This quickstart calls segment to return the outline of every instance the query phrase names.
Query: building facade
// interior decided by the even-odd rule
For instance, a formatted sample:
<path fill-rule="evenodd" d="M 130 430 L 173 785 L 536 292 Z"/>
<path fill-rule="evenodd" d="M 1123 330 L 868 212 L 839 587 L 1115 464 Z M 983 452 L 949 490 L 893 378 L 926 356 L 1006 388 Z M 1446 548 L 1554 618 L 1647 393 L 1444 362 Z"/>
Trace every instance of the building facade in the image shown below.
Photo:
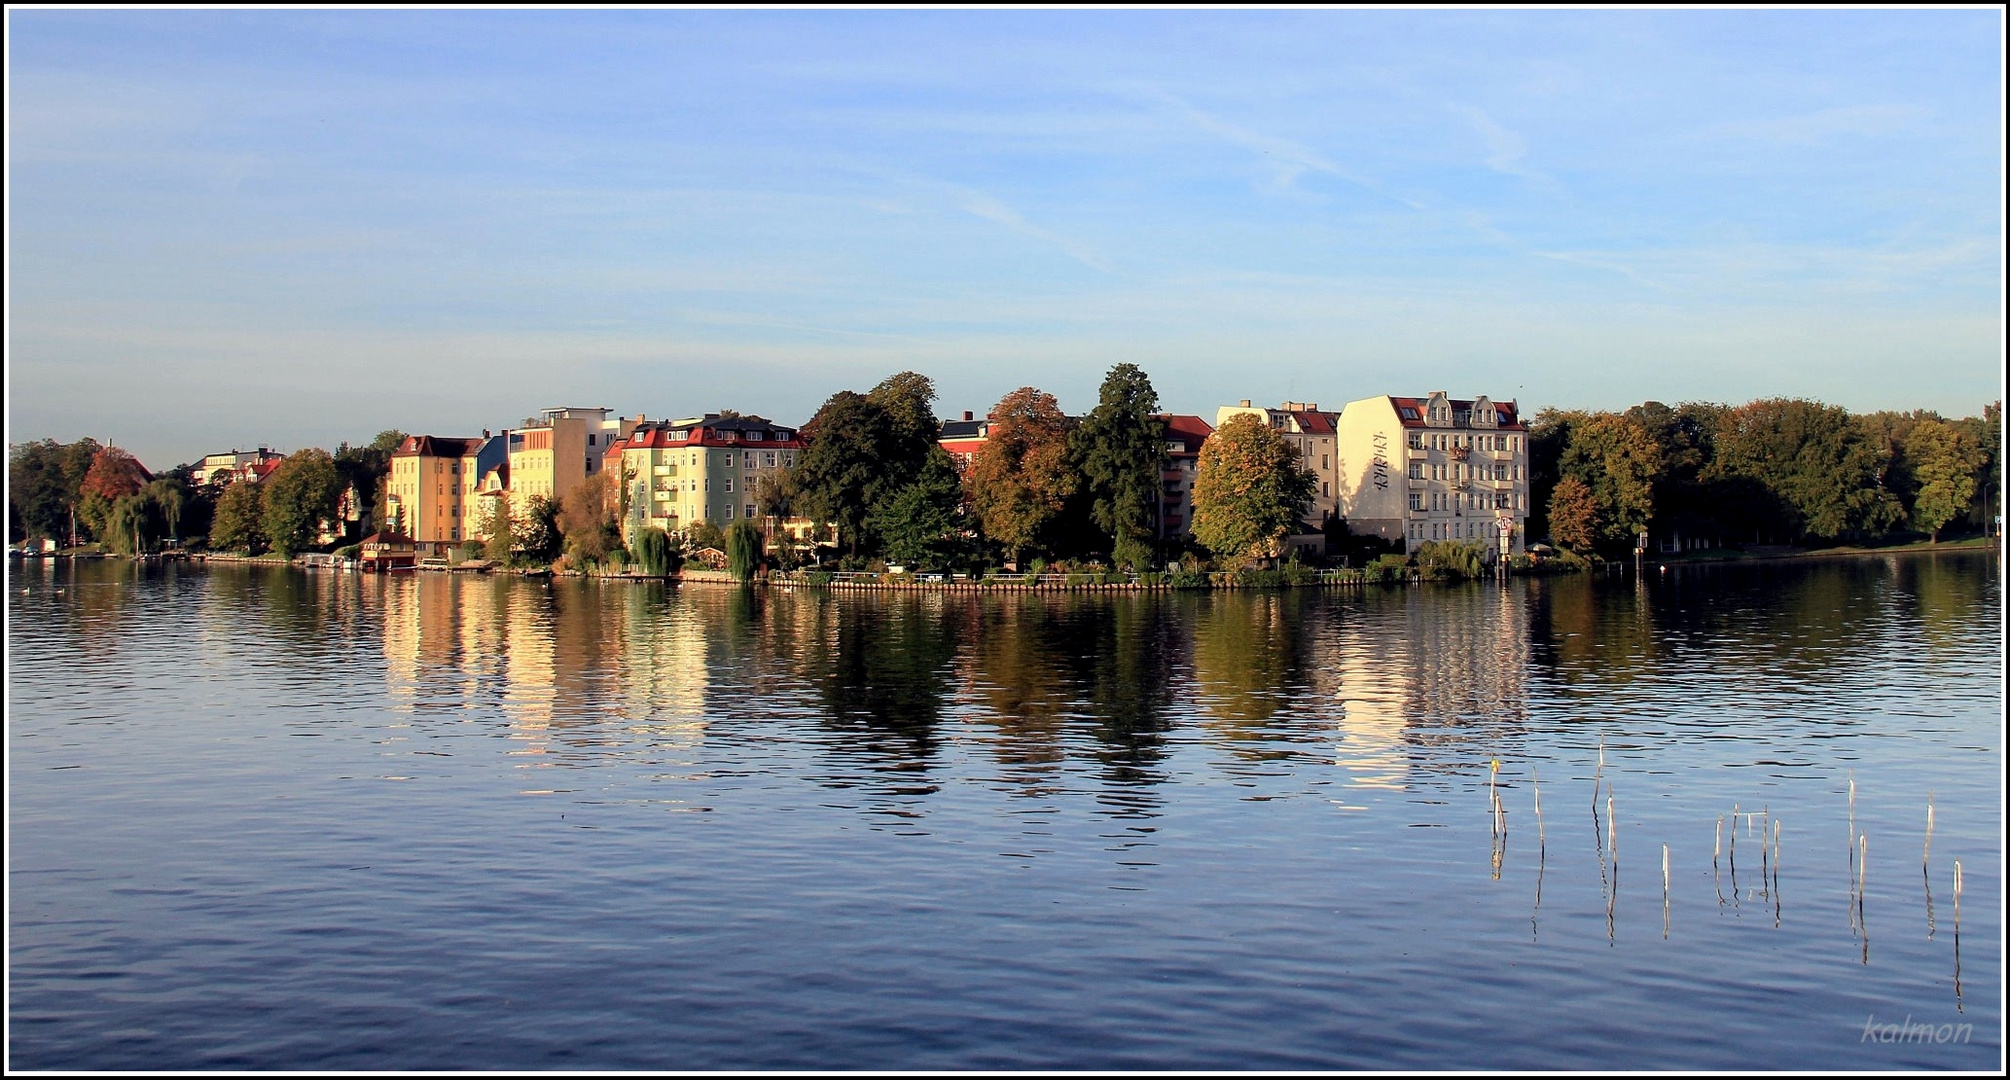
<path fill-rule="evenodd" d="M 439 556 L 467 541 L 485 539 L 482 515 L 483 502 L 477 496 L 483 474 L 502 462 L 506 454 L 505 437 L 486 433 L 480 438 L 458 438 L 423 435 L 407 437 L 392 454 L 386 479 L 385 532 L 411 537 L 420 556 Z"/>
<path fill-rule="evenodd" d="M 603 470 L 609 451 L 646 419 L 641 414 L 632 419 L 613 416 L 607 408 L 556 407 L 543 410 L 538 417 L 526 419 L 521 428 L 506 431 L 509 489 L 518 508 L 532 495 L 557 501 L 579 484 Z"/>
<path fill-rule="evenodd" d="M 942 421 L 939 444 L 948 454 L 960 474 L 967 473 L 975 457 L 988 439 L 990 423 L 989 418 L 976 418 L 971 410 L 962 411 L 960 419 Z"/>
<path fill-rule="evenodd" d="M 260 482 L 284 459 L 282 455 L 263 446 L 253 451 L 236 450 L 206 455 L 196 463 L 193 471 L 198 482 L 219 485 L 242 481 Z"/>
<path fill-rule="evenodd" d="M 799 531 L 807 525 L 794 519 L 765 522 L 757 492 L 764 477 L 776 477 L 795 464 L 805 445 L 797 429 L 777 425 L 759 416 L 707 416 L 640 424 L 616 445 L 627 506 L 621 529 L 631 541 L 637 530 L 652 525 L 677 534 L 699 521 L 709 521 L 722 529 L 735 520 L 751 520 Z"/>
<path fill-rule="evenodd" d="M 1423 397 L 1379 396 L 1348 403 L 1337 422 L 1337 509 L 1355 535 L 1374 534 L 1412 550 L 1419 543 L 1438 539 L 1485 543 L 1489 552 L 1519 553 L 1525 550 L 1528 509 L 1528 432 L 1514 402 L 1495 402 L 1484 396 L 1456 400 L 1439 390 Z"/>
<path fill-rule="evenodd" d="M 1192 516 L 1192 492 L 1200 450 L 1214 429 L 1202 418 L 1194 415 L 1160 414 L 1159 418 L 1167 422 L 1166 441 L 1169 463 L 1162 476 L 1159 519 L 1161 539 L 1175 539 L 1190 535 Z"/>

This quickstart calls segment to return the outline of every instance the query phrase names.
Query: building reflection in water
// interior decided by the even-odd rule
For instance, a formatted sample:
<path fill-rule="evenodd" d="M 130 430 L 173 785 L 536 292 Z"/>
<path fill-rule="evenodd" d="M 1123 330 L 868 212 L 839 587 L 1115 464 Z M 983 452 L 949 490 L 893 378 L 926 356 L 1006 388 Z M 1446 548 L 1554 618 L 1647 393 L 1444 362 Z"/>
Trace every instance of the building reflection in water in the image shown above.
<path fill-rule="evenodd" d="M 526 768 L 585 766 L 621 756 L 668 780 L 704 772 L 698 748 L 712 737 L 742 743 L 784 741 L 823 758 L 813 778 L 825 786 L 924 796 L 940 784 L 948 745 L 973 747 L 996 771 L 978 776 L 1017 794 L 1044 796 L 1090 776 L 1116 812 L 1147 812 L 1180 737 L 1227 752 L 1221 767 L 1255 777 L 1337 764 L 1351 786 L 1403 789 L 1418 761 L 1458 762 L 1441 744 L 1483 737 L 1482 757 L 1525 726 L 1529 617 L 1525 590 L 1487 585 L 1342 593 L 1311 592 L 990 597 L 931 593 L 845 594 L 424 574 L 362 583 L 359 615 L 380 618 L 388 693 L 403 722 L 429 730 L 484 710 L 503 718 Z M 538 781 L 526 790 L 567 790 L 567 783 Z"/>

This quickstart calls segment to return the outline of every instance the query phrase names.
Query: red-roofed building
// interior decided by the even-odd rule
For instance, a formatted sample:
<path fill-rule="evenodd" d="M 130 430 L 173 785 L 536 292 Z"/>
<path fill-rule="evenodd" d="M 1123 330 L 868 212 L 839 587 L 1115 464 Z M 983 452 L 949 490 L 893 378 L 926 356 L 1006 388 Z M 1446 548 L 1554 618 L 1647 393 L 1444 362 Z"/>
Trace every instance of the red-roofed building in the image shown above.
<path fill-rule="evenodd" d="M 1486 543 L 1489 552 L 1523 552 L 1528 505 L 1528 430 L 1514 401 L 1496 402 L 1484 396 L 1456 400 L 1439 391 L 1416 397 L 1379 396 L 1348 403 L 1337 425 L 1339 511 L 1355 534 L 1373 533 L 1411 548 L 1436 539 Z"/>
<path fill-rule="evenodd" d="M 1160 536 L 1169 539 L 1189 535 L 1192 515 L 1191 495 L 1200 450 L 1213 431 L 1212 425 L 1198 415 L 1158 414 L 1167 423 L 1166 442 L 1170 464 L 1162 477 L 1160 504 Z"/>
<path fill-rule="evenodd" d="M 798 429 L 775 424 L 759 416 L 706 416 L 641 424 L 609 450 L 609 469 L 618 451 L 622 478 L 627 487 L 627 514 L 622 530 L 631 540 L 636 530 L 652 525 L 677 534 L 702 519 L 723 528 L 735 520 L 754 520 L 766 526 L 779 526 L 800 537 L 810 529 L 810 522 L 796 518 L 771 520 L 762 514 L 757 490 L 764 477 L 777 476 L 794 465 L 806 445 Z"/>
<path fill-rule="evenodd" d="M 948 454 L 960 473 L 967 473 L 975 457 L 988 439 L 990 421 L 988 417 L 978 419 L 971 410 L 962 411 L 960 419 L 942 421 L 939 444 Z"/>
<path fill-rule="evenodd" d="M 410 537 L 422 555 L 440 556 L 468 541 L 484 539 L 482 501 L 476 497 L 484 474 L 506 459 L 505 437 L 486 432 L 479 437 L 408 436 L 392 454 L 386 480 L 385 531 Z"/>

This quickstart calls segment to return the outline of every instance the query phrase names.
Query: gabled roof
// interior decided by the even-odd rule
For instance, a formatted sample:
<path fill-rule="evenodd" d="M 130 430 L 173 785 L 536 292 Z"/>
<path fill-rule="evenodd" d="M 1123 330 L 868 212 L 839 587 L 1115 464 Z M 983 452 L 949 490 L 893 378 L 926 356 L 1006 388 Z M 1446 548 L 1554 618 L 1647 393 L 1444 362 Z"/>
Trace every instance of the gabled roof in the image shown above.
<path fill-rule="evenodd" d="M 459 458 L 477 454 L 485 440 L 480 437 L 464 438 L 418 435 L 407 436 L 391 456 L 396 457 L 426 457 Z"/>
<path fill-rule="evenodd" d="M 1426 428 L 1431 426 L 1425 419 L 1429 397 L 1405 397 L 1389 396 L 1388 400 L 1401 423 L 1406 427 Z M 1502 429 L 1525 430 L 1519 416 L 1517 405 L 1514 401 L 1494 401 L 1493 405 L 1497 419 L 1496 427 Z M 1456 412 L 1470 412 L 1474 404 L 1474 399 L 1447 399 L 1449 406 Z"/>
<path fill-rule="evenodd" d="M 805 444 L 800 430 L 775 424 L 759 416 L 749 415 L 730 417 L 709 414 L 702 419 L 652 422 L 638 425 L 627 438 L 610 445 L 610 452 L 632 449 L 683 448 L 692 446 L 747 445 L 785 449 L 799 449 Z"/>

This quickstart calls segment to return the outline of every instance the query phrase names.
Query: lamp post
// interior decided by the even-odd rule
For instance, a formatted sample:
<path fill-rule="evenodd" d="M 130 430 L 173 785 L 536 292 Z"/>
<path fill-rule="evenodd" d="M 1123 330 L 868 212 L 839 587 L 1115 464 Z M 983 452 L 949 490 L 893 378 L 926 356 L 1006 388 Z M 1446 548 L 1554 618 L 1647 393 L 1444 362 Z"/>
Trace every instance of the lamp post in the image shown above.
<path fill-rule="evenodd" d="M 1644 527 L 1637 533 L 1635 550 L 1636 558 L 1636 577 L 1640 574 L 1644 566 L 1644 554 L 1647 549 L 1649 540 L 1649 531 Z"/>
<path fill-rule="evenodd" d="M 1509 576 L 1509 566 L 1511 557 L 1513 525 L 1512 518 L 1504 513 L 1498 516 L 1499 575 L 1503 580 Z"/>

